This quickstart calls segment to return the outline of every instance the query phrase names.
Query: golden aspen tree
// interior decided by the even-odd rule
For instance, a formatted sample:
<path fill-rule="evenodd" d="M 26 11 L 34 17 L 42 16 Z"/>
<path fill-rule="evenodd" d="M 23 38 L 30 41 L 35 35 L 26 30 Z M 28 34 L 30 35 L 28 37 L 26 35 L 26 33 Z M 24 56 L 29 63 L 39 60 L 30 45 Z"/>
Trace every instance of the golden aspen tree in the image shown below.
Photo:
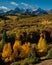
<path fill-rule="evenodd" d="M 21 47 L 21 41 L 16 40 L 13 46 L 14 53 L 13 53 L 15 57 L 18 57 Z"/>
<path fill-rule="evenodd" d="M 46 52 L 47 50 L 47 44 L 45 38 L 41 37 L 43 36 L 41 34 L 38 44 L 38 52 Z"/>
<path fill-rule="evenodd" d="M 22 57 L 26 57 L 30 54 L 31 50 L 30 45 L 31 47 L 30 43 L 26 43 L 22 45 L 22 49 L 20 55 Z"/>
<path fill-rule="evenodd" d="M 9 60 L 12 53 L 12 50 L 11 45 L 12 44 L 8 43 L 4 45 L 2 54 L 2 58 L 4 58 L 5 62 L 7 60 L 8 61 Z"/>

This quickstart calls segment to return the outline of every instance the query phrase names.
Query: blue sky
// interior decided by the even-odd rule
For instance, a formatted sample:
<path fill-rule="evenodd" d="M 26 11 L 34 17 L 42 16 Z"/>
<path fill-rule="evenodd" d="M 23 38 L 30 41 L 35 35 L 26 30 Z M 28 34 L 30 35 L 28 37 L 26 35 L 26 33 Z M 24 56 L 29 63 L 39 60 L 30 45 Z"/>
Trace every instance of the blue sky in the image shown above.
<path fill-rule="evenodd" d="M 0 0 L 0 9 L 4 9 L 8 10 L 13 9 L 17 7 L 22 8 L 34 8 L 39 7 L 43 9 L 52 9 L 52 0 Z"/>

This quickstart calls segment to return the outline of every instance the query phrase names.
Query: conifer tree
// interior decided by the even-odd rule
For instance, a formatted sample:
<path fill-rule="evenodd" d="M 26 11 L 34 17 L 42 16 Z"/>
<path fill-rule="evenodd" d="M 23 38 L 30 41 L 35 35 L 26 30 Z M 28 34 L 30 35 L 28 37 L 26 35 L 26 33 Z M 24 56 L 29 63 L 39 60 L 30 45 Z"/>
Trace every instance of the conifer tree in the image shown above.
<path fill-rule="evenodd" d="M 2 49 L 3 47 L 6 42 L 5 43 L 6 39 L 6 20 L 4 20 L 3 28 L 3 32 L 2 41 Z"/>

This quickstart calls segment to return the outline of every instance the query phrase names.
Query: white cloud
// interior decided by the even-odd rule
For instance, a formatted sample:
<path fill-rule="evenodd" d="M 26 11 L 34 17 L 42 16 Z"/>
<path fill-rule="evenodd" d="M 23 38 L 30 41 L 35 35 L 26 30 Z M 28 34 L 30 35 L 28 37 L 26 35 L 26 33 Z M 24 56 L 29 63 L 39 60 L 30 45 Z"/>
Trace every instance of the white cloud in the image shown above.
<path fill-rule="evenodd" d="M 26 3 L 22 2 L 20 3 L 25 6 L 27 8 L 32 8 L 32 6 Z"/>
<path fill-rule="evenodd" d="M 27 7 L 28 5 L 29 7 L 29 4 L 22 2 L 21 3 L 21 4 Z"/>
<path fill-rule="evenodd" d="M 4 6 L 0 6 L 0 9 L 3 9 L 5 12 L 10 10 L 10 9 Z"/>
<path fill-rule="evenodd" d="M 1 6 L 0 9 L 6 9 L 7 11 L 8 8 L 4 6 Z"/>
<path fill-rule="evenodd" d="M 17 6 L 19 5 L 15 2 L 11 2 L 12 5 Z"/>

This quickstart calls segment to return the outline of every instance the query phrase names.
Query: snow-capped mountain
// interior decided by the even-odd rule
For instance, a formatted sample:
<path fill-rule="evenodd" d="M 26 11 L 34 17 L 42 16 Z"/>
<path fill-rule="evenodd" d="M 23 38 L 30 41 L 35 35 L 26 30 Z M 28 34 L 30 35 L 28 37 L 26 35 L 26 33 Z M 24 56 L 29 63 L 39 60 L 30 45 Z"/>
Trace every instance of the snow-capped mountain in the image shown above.
<path fill-rule="evenodd" d="M 51 12 L 52 14 L 52 10 L 47 11 L 49 10 L 44 10 L 40 8 L 26 8 L 28 9 L 24 8 L 20 9 L 21 8 L 17 7 L 15 9 L 8 11 L 7 12 L 3 10 L 0 10 L 0 14 L 4 14 L 2 13 L 9 14 L 19 14 L 24 13 L 33 15 L 37 15 L 48 14 Z"/>
<path fill-rule="evenodd" d="M 20 7 L 19 9 L 18 7 L 14 9 L 6 12 L 6 14 L 16 14 L 20 13 L 21 9 L 20 11 Z"/>
<path fill-rule="evenodd" d="M 46 11 L 40 8 L 35 9 L 32 13 L 33 15 L 37 15 L 48 14 Z"/>
<path fill-rule="evenodd" d="M 33 10 L 30 8 L 26 9 L 25 8 L 25 13 L 30 14 L 32 14 Z"/>
<path fill-rule="evenodd" d="M 13 10 L 8 11 L 7 13 L 10 14 L 17 14 L 24 13 L 28 14 L 37 15 L 48 14 L 46 11 L 40 8 L 33 8 L 35 9 L 29 8 L 25 9 L 21 9 L 17 7 L 18 8 L 16 8 Z"/>
<path fill-rule="evenodd" d="M 4 9 L 0 7 L 0 15 L 2 15 L 6 13 L 6 12 L 10 10 Z"/>

